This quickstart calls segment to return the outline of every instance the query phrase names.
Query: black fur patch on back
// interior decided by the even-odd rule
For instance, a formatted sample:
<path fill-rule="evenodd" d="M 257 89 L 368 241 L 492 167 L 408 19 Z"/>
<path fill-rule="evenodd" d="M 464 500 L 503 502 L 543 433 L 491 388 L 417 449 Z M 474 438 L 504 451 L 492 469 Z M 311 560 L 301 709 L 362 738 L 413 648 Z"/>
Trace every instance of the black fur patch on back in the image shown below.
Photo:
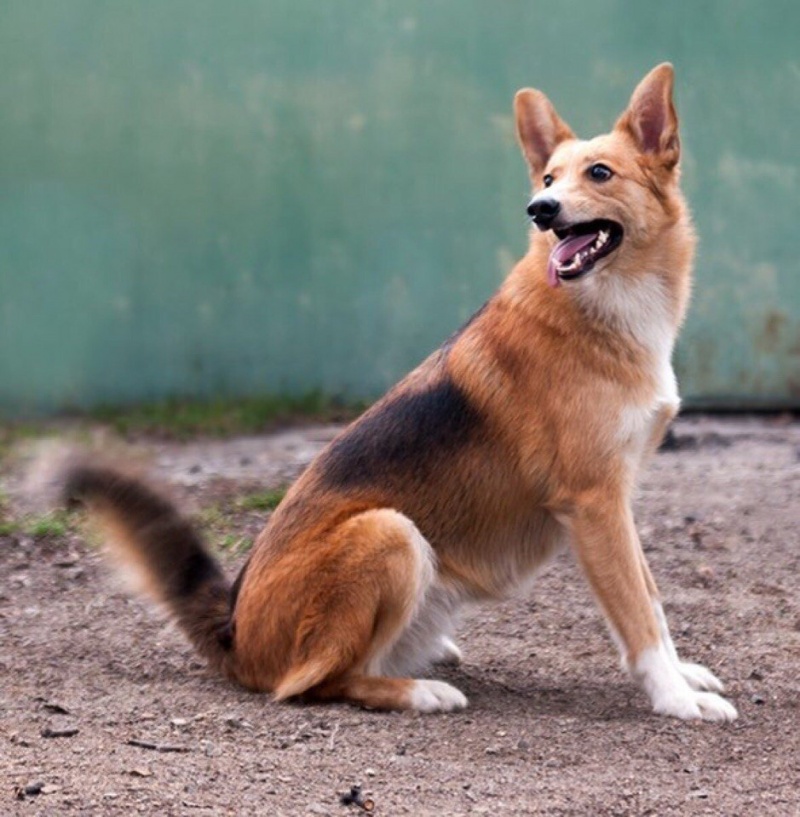
<path fill-rule="evenodd" d="M 332 443 L 320 461 L 323 483 L 334 488 L 365 487 L 387 483 L 398 477 L 425 479 L 434 467 L 478 437 L 484 426 L 481 414 L 469 401 L 464 393 L 447 377 L 418 391 L 402 391 L 366 414 Z"/>

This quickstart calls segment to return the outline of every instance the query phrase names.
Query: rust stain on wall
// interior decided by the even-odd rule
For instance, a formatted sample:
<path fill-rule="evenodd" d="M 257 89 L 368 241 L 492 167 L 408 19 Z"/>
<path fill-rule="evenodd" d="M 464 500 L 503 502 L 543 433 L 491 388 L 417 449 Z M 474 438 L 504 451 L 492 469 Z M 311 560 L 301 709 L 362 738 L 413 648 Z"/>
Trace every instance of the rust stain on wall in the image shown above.
<path fill-rule="evenodd" d="M 770 353 L 775 352 L 780 347 L 784 329 L 788 322 L 788 316 L 783 312 L 776 310 L 772 310 L 767 313 L 764 322 L 763 327 L 756 339 L 756 344 L 759 350 Z"/>

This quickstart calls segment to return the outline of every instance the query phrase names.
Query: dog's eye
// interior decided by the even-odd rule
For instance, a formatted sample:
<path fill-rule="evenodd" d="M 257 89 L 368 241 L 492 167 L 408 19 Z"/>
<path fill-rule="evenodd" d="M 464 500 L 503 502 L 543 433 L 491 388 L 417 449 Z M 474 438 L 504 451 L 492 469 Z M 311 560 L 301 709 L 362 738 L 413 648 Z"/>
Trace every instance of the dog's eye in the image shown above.
<path fill-rule="evenodd" d="M 550 174 L 546 174 L 543 178 L 543 184 L 545 188 L 550 187 L 553 183 L 554 180 L 552 175 Z"/>
<path fill-rule="evenodd" d="M 609 180 L 614 175 L 612 169 L 601 163 L 595 163 L 588 169 L 588 174 L 593 181 L 603 182 Z"/>

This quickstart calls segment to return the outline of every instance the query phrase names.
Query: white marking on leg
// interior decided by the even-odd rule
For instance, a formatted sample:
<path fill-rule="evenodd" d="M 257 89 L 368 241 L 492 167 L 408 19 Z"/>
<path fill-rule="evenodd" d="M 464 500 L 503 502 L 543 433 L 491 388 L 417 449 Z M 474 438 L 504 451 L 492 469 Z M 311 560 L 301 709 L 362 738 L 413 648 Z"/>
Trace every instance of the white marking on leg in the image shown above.
<path fill-rule="evenodd" d="M 678 666 L 680 672 L 692 689 L 700 691 L 724 692 L 724 685 L 711 671 L 701 664 L 681 661 Z"/>
<path fill-rule="evenodd" d="M 686 662 L 680 660 L 670 634 L 663 607 L 660 601 L 654 600 L 653 605 L 662 640 L 668 654 L 680 673 L 693 690 L 703 691 L 724 692 L 724 685 L 713 673 L 701 664 Z"/>
<path fill-rule="evenodd" d="M 658 625 L 662 641 L 669 655 L 676 664 L 680 663 L 678 657 L 676 649 L 670 633 L 663 607 L 660 601 L 654 599 L 653 604 L 653 609 Z"/>
<path fill-rule="evenodd" d="M 660 641 L 658 645 L 644 650 L 636 660 L 633 672 L 649 696 L 655 712 L 684 719 L 700 719 L 714 721 L 733 721 L 737 716 L 736 709 L 726 700 L 713 692 L 701 692 L 693 690 L 683 675 L 664 642 Z"/>
<path fill-rule="evenodd" d="M 456 688 L 444 682 L 432 680 L 415 680 L 410 695 L 411 707 L 418 711 L 427 713 L 440 712 L 448 712 L 463 709 L 467 706 L 467 698 Z"/>
<path fill-rule="evenodd" d="M 438 663 L 446 664 L 455 666 L 461 664 L 462 660 L 462 652 L 455 642 L 448 635 L 442 635 L 440 639 L 440 648 L 438 654 L 434 656 L 434 661 Z"/>

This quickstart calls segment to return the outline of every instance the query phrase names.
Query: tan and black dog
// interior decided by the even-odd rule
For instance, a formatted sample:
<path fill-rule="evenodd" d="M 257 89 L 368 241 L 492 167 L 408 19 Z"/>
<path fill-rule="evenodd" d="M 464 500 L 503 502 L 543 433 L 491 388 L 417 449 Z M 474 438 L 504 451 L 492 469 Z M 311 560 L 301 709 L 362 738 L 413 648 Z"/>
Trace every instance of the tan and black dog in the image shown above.
<path fill-rule="evenodd" d="M 572 546 L 628 668 L 646 691 L 656 712 L 687 719 L 732 720 L 737 711 L 717 693 L 723 686 L 707 668 L 679 660 L 633 523 L 631 497 L 643 458 L 656 447 L 679 405 L 670 354 L 688 301 L 695 238 L 687 207 L 679 189 L 679 134 L 672 98 L 673 69 L 664 63 L 645 76 L 611 133 L 586 141 L 577 139 L 542 92 L 522 89 L 515 98 L 517 129 L 536 193 L 527 208 L 533 222 L 529 250 L 498 291 L 467 324 L 330 444 L 293 486 L 254 545 L 251 558 L 233 586 L 174 507 L 143 482 L 94 462 L 73 460 L 61 475 L 68 499 L 84 502 L 105 522 L 118 549 L 146 575 L 151 595 L 165 603 L 193 643 L 215 668 L 248 688 L 285 698 L 342 699 L 372 708 L 447 711 L 465 707 L 467 698 L 449 683 L 415 678 L 436 661 L 457 661 L 461 654 L 452 639 L 454 617 L 462 604 L 503 597 L 526 580 L 557 550 Z"/>

